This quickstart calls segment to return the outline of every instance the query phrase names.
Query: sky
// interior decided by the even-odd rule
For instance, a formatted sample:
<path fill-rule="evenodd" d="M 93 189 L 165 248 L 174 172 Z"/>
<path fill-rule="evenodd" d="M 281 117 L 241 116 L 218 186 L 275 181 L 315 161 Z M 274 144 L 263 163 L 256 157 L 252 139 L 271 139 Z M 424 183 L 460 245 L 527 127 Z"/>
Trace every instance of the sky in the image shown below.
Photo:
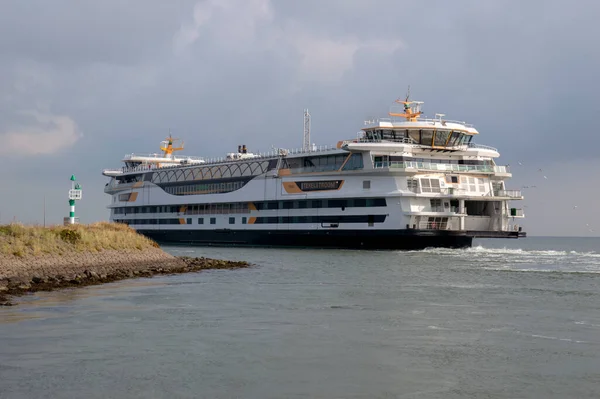
<path fill-rule="evenodd" d="M 302 147 L 303 109 L 310 109 L 312 141 L 319 145 L 334 144 L 339 140 L 354 137 L 367 118 L 385 117 L 394 99 L 404 96 L 410 84 L 412 99 L 424 101 L 424 114 L 445 113 L 447 118 L 472 122 L 480 132 L 475 142 L 499 148 L 498 164 L 510 164 L 513 175 L 506 188 L 523 190 L 526 199 L 516 207 L 524 207 L 526 217 L 522 224 L 530 235 L 600 236 L 600 177 L 600 135 L 594 129 L 599 100 L 600 38 L 600 1 L 581 0 L 569 5 L 557 0 L 506 1 L 458 0 L 454 1 L 350 0 L 131 0 L 126 2 L 118 0 L 2 0 L 0 8 L 0 222 L 43 223 L 45 210 L 47 224 L 60 223 L 68 213 L 69 176 L 74 173 L 84 189 L 76 211 L 82 223 L 107 220 L 110 197 L 102 192 L 108 179 L 100 174 L 103 168 L 119 167 L 124 153 L 155 151 L 170 131 L 185 141 L 185 154 L 217 158 L 245 143 L 250 151 L 269 151 L 272 147 L 293 148 Z"/>

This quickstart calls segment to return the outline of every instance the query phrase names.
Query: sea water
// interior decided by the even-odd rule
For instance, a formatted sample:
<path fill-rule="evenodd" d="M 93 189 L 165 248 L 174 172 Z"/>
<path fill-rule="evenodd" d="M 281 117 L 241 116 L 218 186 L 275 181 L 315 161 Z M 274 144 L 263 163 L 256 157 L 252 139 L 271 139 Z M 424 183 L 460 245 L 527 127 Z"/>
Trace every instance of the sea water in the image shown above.
<path fill-rule="evenodd" d="M 516 240 L 475 240 L 472 249 L 432 249 L 411 252 L 340 250 L 184 247 L 164 247 L 175 255 L 201 256 L 250 261 L 254 265 L 249 269 L 207 271 L 199 273 L 131 280 L 100 286 L 38 294 L 19 299 L 17 307 L 0 309 L 0 398 L 477 398 L 600 398 L 600 238 L 528 238 Z"/>

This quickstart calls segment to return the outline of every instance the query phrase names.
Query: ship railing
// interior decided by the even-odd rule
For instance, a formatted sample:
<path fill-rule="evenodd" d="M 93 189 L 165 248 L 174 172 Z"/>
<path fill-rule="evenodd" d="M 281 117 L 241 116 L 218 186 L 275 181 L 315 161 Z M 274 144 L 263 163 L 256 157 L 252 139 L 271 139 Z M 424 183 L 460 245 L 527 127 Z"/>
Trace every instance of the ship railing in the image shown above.
<path fill-rule="evenodd" d="M 507 166 L 483 165 L 448 164 L 444 163 L 417 162 L 415 161 L 390 161 L 388 162 L 375 162 L 373 167 L 378 168 L 405 169 L 410 168 L 420 170 L 449 171 L 452 172 L 474 172 L 497 173 L 508 173 L 509 168 Z"/>
<path fill-rule="evenodd" d="M 346 140 L 342 141 L 342 145 L 354 143 L 388 143 L 386 142 L 395 143 L 400 143 L 418 145 L 418 143 L 412 139 L 407 137 L 401 137 L 394 139 L 369 139 L 365 137 L 360 137 L 353 140 Z"/>
<path fill-rule="evenodd" d="M 185 160 L 205 161 L 200 165 L 207 166 L 236 162 L 267 159 L 271 159 L 291 154 L 307 154 L 337 150 L 339 150 L 335 147 L 329 146 L 313 146 L 308 150 L 300 148 L 290 149 L 278 149 L 265 153 L 252 154 L 252 157 L 241 159 L 232 159 L 225 157 L 206 158 L 202 157 L 198 157 L 178 156 L 176 159 L 183 162 L 178 164 L 165 165 L 145 164 L 134 167 L 124 167 L 120 169 L 124 172 L 122 173 L 139 172 L 158 169 L 161 170 L 173 168 L 178 168 L 184 166 L 199 166 L 199 164 L 190 163 L 186 164 Z M 148 156 L 154 158 L 163 158 L 162 154 L 150 154 L 146 155 L 132 154 L 127 154 L 124 159 L 131 159 L 131 156 Z"/>
<path fill-rule="evenodd" d="M 516 198 L 521 198 L 522 194 L 520 190 L 499 190 L 495 192 L 494 191 L 495 196 L 503 197 Z"/>
<path fill-rule="evenodd" d="M 494 172 L 499 173 L 510 173 L 510 167 L 507 165 L 496 165 L 498 166 L 494 166 Z"/>
<path fill-rule="evenodd" d="M 498 152 L 497 148 L 485 145 L 473 143 L 468 143 L 468 147 L 471 148 L 483 149 L 490 150 L 497 152 Z"/>
<path fill-rule="evenodd" d="M 107 173 L 118 174 L 123 173 L 123 169 L 119 169 L 111 168 L 113 169 L 108 168 L 110 169 L 103 169 L 103 174 Z"/>
<path fill-rule="evenodd" d="M 152 158 L 159 160 L 169 157 L 167 157 L 163 154 L 158 153 L 144 154 L 131 153 L 124 156 L 123 160 L 130 160 L 136 157 Z M 174 160 L 178 160 L 183 161 L 187 160 L 198 161 L 204 161 L 204 158 L 195 156 L 178 155 L 178 156 L 169 159 Z"/>
<path fill-rule="evenodd" d="M 418 223 L 418 228 L 422 230 L 448 230 L 448 222 L 435 222 L 423 221 Z"/>
<path fill-rule="evenodd" d="M 322 152 L 326 151 L 339 150 L 335 147 L 330 146 L 326 145 L 322 145 L 324 146 L 311 146 L 308 150 L 303 148 L 296 148 L 288 150 L 286 150 L 288 155 L 291 154 L 299 154 L 317 152 Z"/>
<path fill-rule="evenodd" d="M 356 139 L 352 140 L 346 140 L 342 141 L 342 145 L 353 143 L 384 143 L 388 142 L 393 143 L 400 143 L 416 145 L 423 147 L 430 147 L 432 146 L 420 144 L 411 138 L 407 137 L 402 137 L 394 139 L 390 138 L 381 139 L 369 138 L 364 137 L 363 132 L 359 132 L 360 136 Z M 463 149 L 470 148 L 490 150 L 498 152 L 498 149 L 494 147 L 475 143 L 469 143 L 452 146 L 441 146 L 448 149 L 462 150 Z"/>
<path fill-rule="evenodd" d="M 438 123 L 453 123 L 462 125 L 469 128 L 473 128 L 475 125 L 468 123 L 464 121 L 441 119 L 428 118 L 424 117 L 426 118 L 421 118 L 417 119 L 417 122 Z M 374 125 L 380 122 L 387 123 L 391 123 L 394 125 L 402 126 L 407 121 L 397 118 L 377 118 L 370 121 L 365 122 L 368 126 Z"/>

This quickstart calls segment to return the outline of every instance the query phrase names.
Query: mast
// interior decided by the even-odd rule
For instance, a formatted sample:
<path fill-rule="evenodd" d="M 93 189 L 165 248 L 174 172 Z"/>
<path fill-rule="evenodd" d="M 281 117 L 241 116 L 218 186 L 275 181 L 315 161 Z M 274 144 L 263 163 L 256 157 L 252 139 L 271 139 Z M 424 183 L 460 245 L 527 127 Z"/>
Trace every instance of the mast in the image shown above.
<path fill-rule="evenodd" d="M 304 123 L 303 144 L 303 151 L 310 151 L 311 146 L 310 145 L 310 124 L 311 126 L 310 115 L 307 108 L 304 111 Z"/>

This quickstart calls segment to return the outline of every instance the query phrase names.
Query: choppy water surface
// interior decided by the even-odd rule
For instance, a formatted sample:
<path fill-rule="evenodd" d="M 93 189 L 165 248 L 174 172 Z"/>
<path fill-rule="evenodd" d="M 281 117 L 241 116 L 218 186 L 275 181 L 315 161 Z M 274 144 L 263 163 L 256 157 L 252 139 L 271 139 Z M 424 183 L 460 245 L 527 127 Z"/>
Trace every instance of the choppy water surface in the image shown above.
<path fill-rule="evenodd" d="M 522 240 L 479 240 L 468 250 L 434 249 L 416 252 L 327 250 L 166 247 L 173 254 L 248 260 L 256 265 L 250 269 L 210 271 L 202 273 L 126 281 L 104 286 L 42 294 L 23 299 L 17 308 L 0 309 L 0 398 L 433 398 L 600 398 L 600 239 L 529 238 Z"/>

